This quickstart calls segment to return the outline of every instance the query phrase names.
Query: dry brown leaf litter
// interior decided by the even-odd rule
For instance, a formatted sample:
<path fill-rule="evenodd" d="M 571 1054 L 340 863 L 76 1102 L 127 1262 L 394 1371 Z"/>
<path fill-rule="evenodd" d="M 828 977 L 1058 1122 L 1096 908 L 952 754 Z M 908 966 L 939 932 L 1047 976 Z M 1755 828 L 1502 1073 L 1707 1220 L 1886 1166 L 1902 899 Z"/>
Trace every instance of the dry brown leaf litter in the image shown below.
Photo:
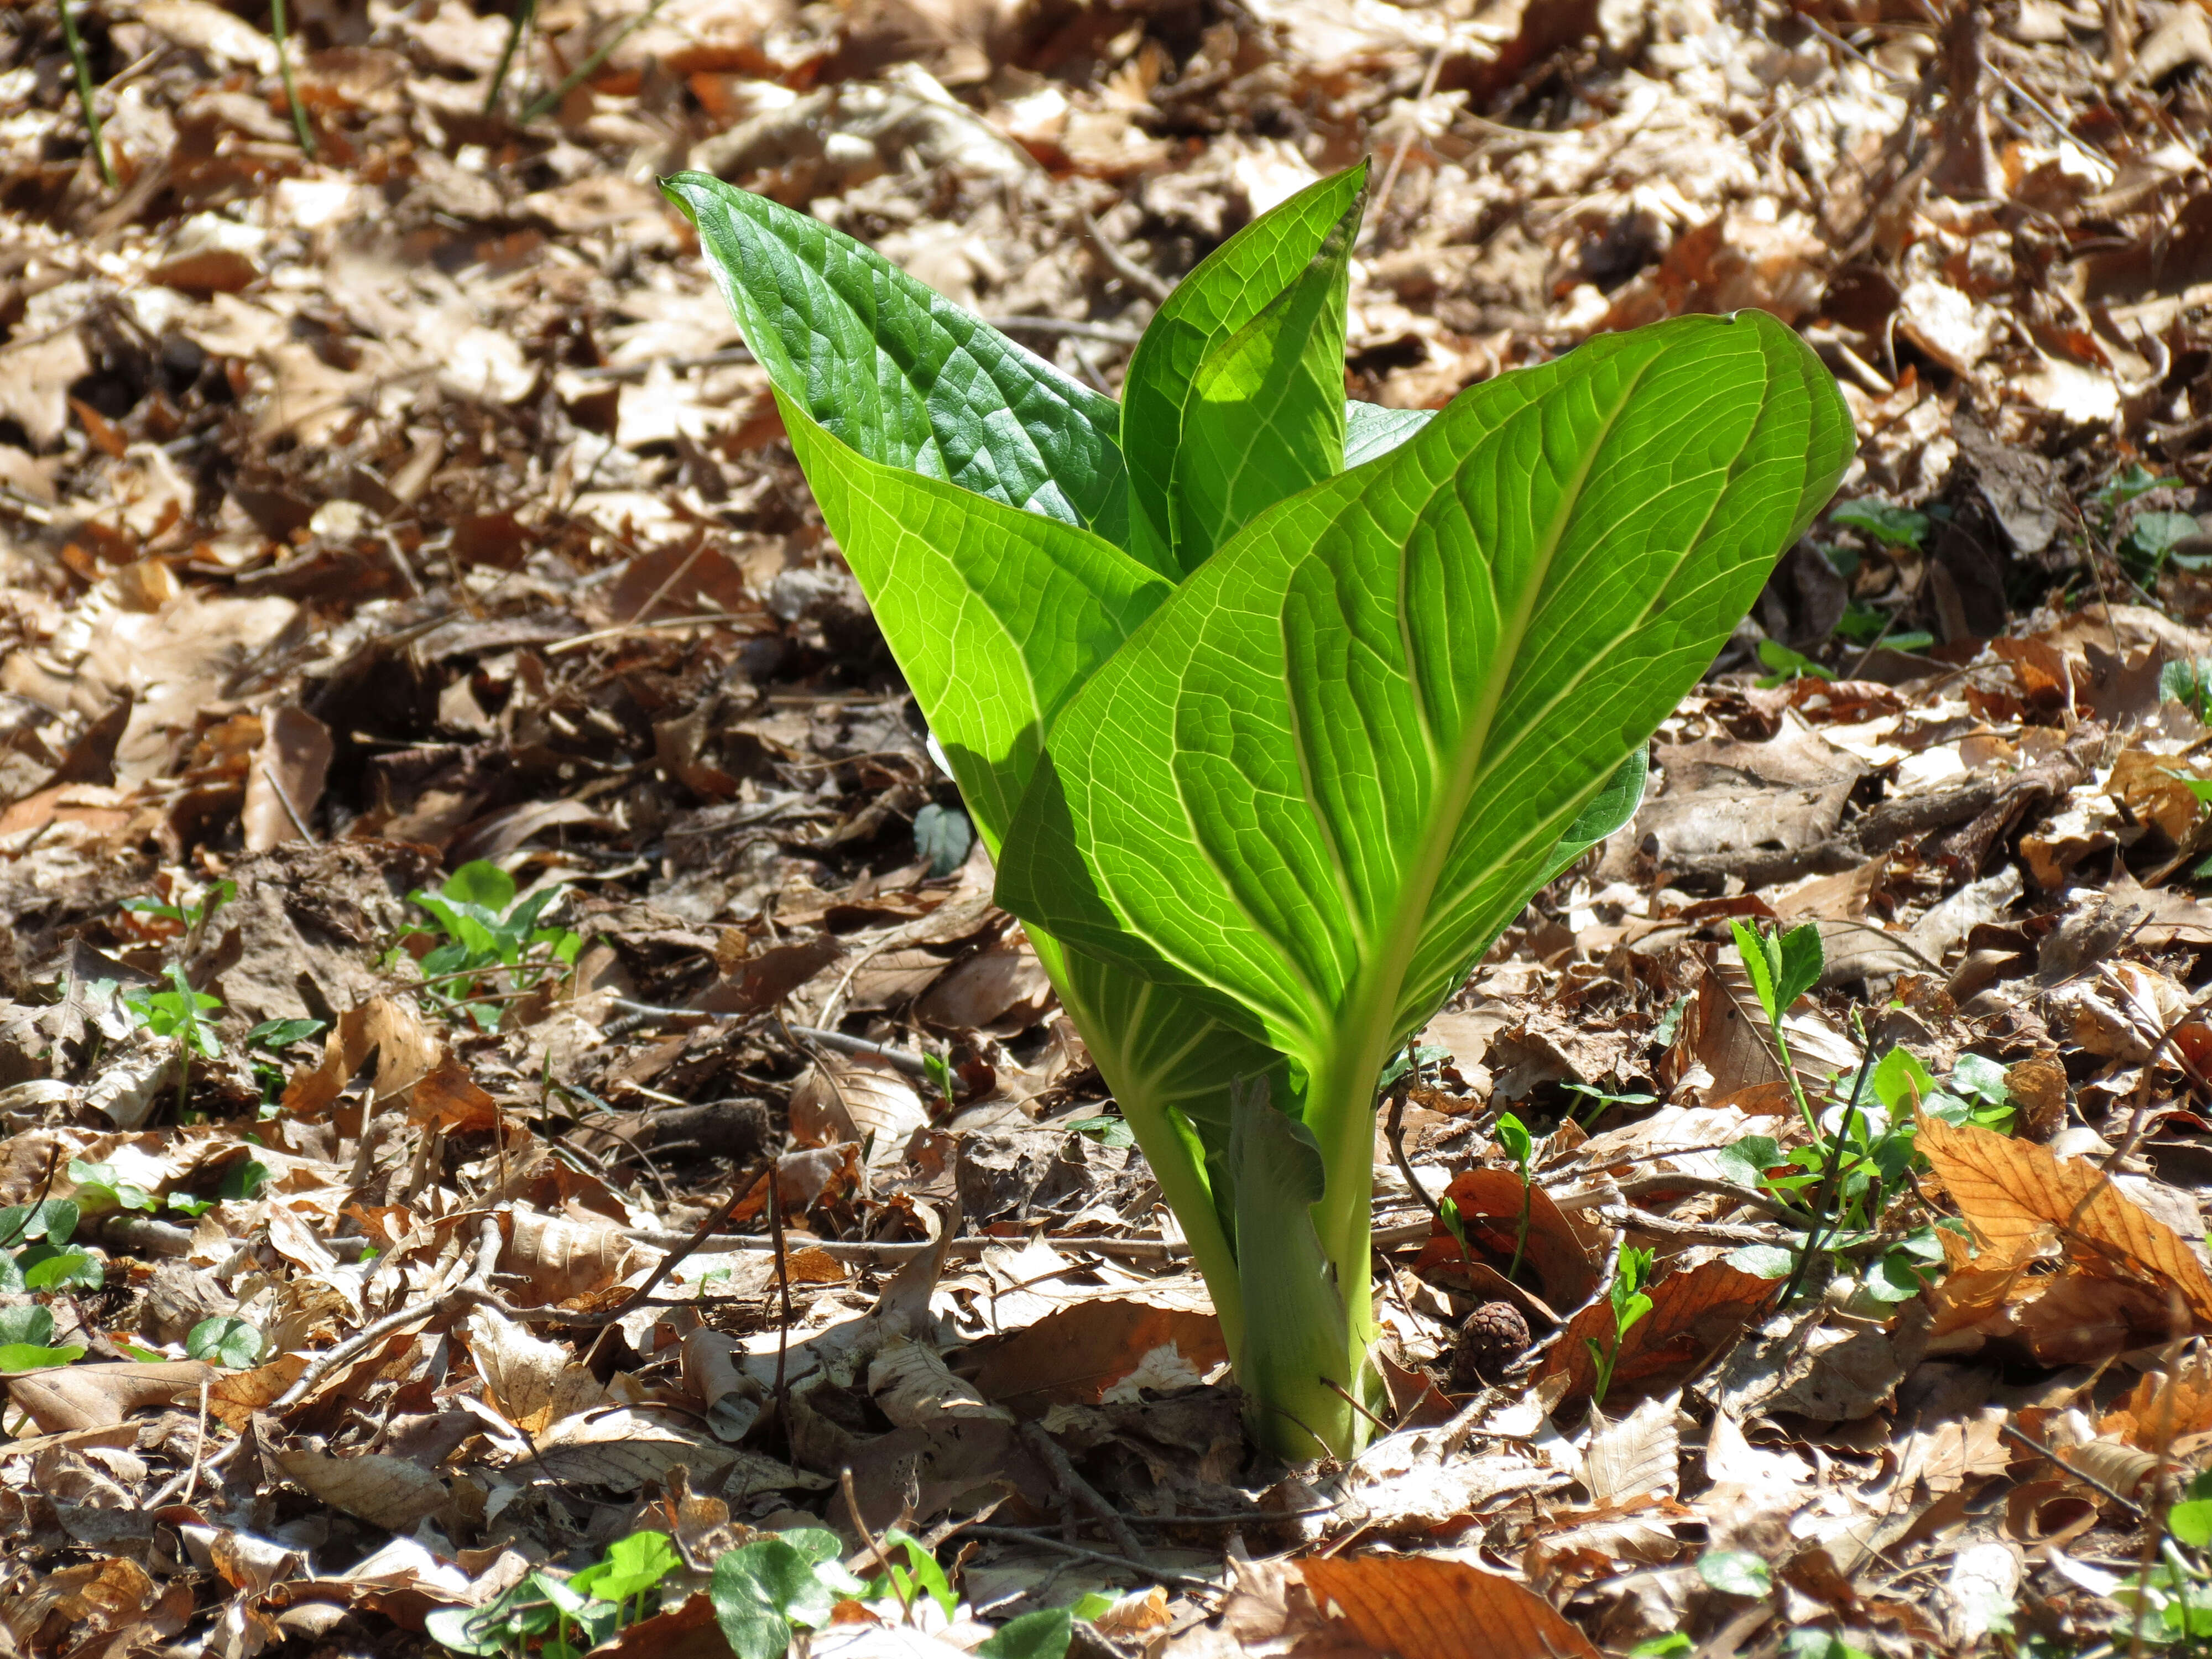
<path fill-rule="evenodd" d="M 1975 1651 L 2002 1604 L 2021 1631 L 2087 1645 L 2158 1509 L 2205 1459 L 2203 1223 L 2212 1024 L 2198 1000 L 2212 916 L 2191 895 L 2212 819 L 2176 775 L 2203 775 L 2204 726 L 2159 693 L 2159 669 L 2212 652 L 2203 527 L 2212 444 L 2212 27 L 2201 4 L 1644 3 L 670 0 L 651 14 L 548 0 L 494 113 L 485 112 L 507 20 L 455 1 L 295 8 L 295 79 L 317 153 L 292 134 L 265 8 L 117 0 L 81 8 L 117 189 L 91 167 L 52 8 L 0 11 L 0 593 L 3 1202 L 82 1196 L 102 1285 L 36 1295 L 82 1361 L 12 1377 L 0 1458 L 0 1640 L 26 1653 L 419 1648 L 422 1618 L 653 1527 L 703 1562 L 755 1527 L 850 1522 L 836 1479 L 851 1465 L 863 1514 L 937 1534 L 973 1615 L 931 1646 L 1098 1585 L 1131 1591 L 1097 1627 L 1120 1652 L 1277 1651 L 1616 1651 L 1681 1628 L 1722 1653 L 1826 1626 L 1869 1652 Z M 1404 1108 L 1415 1175 L 1461 1194 L 1475 1259 L 1436 1227 L 1377 1146 L 1393 1434 L 1346 1470 L 1266 1470 L 1245 1451 L 1209 1310 L 1135 1156 L 1067 1127 L 1104 1111 L 1083 1053 L 975 863 L 933 877 L 909 826 L 951 796 L 782 442 L 771 404 L 652 175 L 698 165 L 808 209 L 1108 385 L 1164 288 L 1255 211 L 1370 151 L 1389 181 L 1354 270 L 1350 391 L 1411 407 L 1612 326 L 1753 304 L 1798 324 L 1844 384 L 1864 442 L 1845 492 L 1929 513 L 1917 544 L 1826 529 L 1786 560 L 1740 640 L 1662 732 L 1639 821 L 1534 906 L 1430 1033 L 1454 1058 Z M 1802 1074 L 1853 1061 L 1850 1011 L 1944 1076 L 1968 1054 L 2003 1066 L 2021 1138 L 1931 1127 L 1920 1203 L 1961 1218 L 1938 1285 L 1898 1307 L 1772 1307 L 1725 1253 L 1790 1235 L 1729 1187 L 1721 1148 L 1803 1133 L 1726 938 L 1731 917 L 1815 922 L 1830 972 L 1783 1027 Z M 477 975 L 462 1007 L 423 994 L 408 894 L 477 859 L 560 899 L 582 952 L 556 975 Z M 1659 1252 L 1655 1309 L 1589 1412 L 1589 1299 L 1625 1241 Z M 174 963 L 222 1005 L 177 1115 L 177 1046 L 127 1013 Z M 1531 1272 L 1516 1285 L 1498 1111 L 1542 1129 Z M 1452 1375 L 1462 1322 L 1504 1303 L 1530 1334 L 1515 1370 Z M 704 1599 L 674 1589 L 621 1650 L 717 1644 Z M 252 1365 L 186 1358 L 189 1333 L 229 1317 L 268 1336 Z M 1716 1590 L 1693 1563 L 1726 1549 L 1771 1564 L 1769 1601 Z M 1759 638 L 1810 652 L 1837 677 L 1758 686 Z M 118 908 L 143 896 L 185 907 L 218 879 L 238 892 L 203 928 Z M 325 1024 L 258 1075 L 245 1034 L 272 1018 Z M 149 1194 L 150 1212 L 86 1193 L 71 1160 Z M 611 52 L 544 118 L 515 118 L 603 46 Z M 707 1222 L 738 1239 L 648 1279 Z M 2097 490 L 2130 463 L 2164 483 L 2118 506 Z"/>

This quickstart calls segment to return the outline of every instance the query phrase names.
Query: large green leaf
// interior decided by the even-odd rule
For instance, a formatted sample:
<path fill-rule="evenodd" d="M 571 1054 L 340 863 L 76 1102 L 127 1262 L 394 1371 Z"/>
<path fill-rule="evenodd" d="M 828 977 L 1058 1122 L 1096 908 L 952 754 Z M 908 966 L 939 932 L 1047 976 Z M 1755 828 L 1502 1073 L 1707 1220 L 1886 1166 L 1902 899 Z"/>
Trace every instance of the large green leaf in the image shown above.
<path fill-rule="evenodd" d="M 1042 750 L 1044 731 L 1075 690 L 1170 592 L 1169 583 L 1094 533 L 856 453 L 779 388 L 774 392 L 802 468 L 928 723 L 945 753 L 984 845 L 995 856 Z"/>
<path fill-rule="evenodd" d="M 1004 850 L 998 896 L 1014 913 L 1146 978 L 1183 987 L 1304 1069 L 1308 1114 L 1330 1171 L 1365 1170 L 1365 1115 L 1382 1057 L 1419 1026 L 1548 872 L 1562 836 L 1711 660 L 1780 554 L 1826 499 L 1850 453 L 1850 423 L 1832 381 L 1801 341 L 1770 317 L 1690 318 L 1589 343 L 1561 360 L 1474 386 L 1398 450 L 1273 508 L 1187 580 L 1061 714 Z M 1322 1237 L 1334 1255 L 1356 1206 L 1348 1179 L 1328 1197 Z"/>
<path fill-rule="evenodd" d="M 1197 568 L 1223 538 L 1265 507 L 1340 469 L 1344 441 L 1343 367 L 1346 270 L 1364 196 L 1364 162 L 1310 186 L 1236 234 L 1178 284 L 1149 324 L 1125 374 L 1121 429 L 1130 479 L 1132 550 L 1149 564 L 1180 575 Z"/>
<path fill-rule="evenodd" d="M 1117 545 L 1127 538 L 1127 483 L 1116 434 L 1121 414 L 1115 402 L 1077 383 L 855 240 L 809 217 L 702 173 L 688 171 L 662 180 L 662 190 L 696 225 L 709 269 L 745 338 L 780 392 L 869 459 L 943 479 L 1000 502 L 1091 528 Z"/>
<path fill-rule="evenodd" d="M 778 390 L 775 394 L 796 453 L 822 509 L 952 770 L 985 847 L 995 857 L 1042 753 L 1046 731 L 1078 689 L 1171 590 L 1163 579 L 1090 532 L 857 454 Z M 1204 1224 L 1217 1201 L 1204 1172 L 1207 1154 L 1226 1144 L 1230 1084 L 1267 1070 L 1277 1059 L 1262 1043 L 1220 1026 L 1202 1006 L 1088 957 L 1066 957 L 1045 929 L 1031 928 L 1031 939 L 1184 1224 L 1203 1267 L 1227 1279 L 1216 1296 L 1226 1328 L 1235 1328 L 1234 1281 L 1225 1218 L 1210 1233 Z"/>

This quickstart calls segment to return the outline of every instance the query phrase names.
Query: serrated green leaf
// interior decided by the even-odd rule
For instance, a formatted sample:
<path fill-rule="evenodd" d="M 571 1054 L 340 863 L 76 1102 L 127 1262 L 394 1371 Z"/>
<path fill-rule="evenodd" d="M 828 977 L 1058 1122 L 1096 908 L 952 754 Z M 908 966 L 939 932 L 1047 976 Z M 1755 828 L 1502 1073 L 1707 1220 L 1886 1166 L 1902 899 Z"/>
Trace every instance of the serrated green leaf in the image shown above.
<path fill-rule="evenodd" d="M 1725 1179 L 1757 1191 L 1765 1183 L 1766 1172 L 1784 1162 L 1778 1142 L 1770 1136 L 1747 1136 L 1721 1150 L 1715 1157 Z"/>
<path fill-rule="evenodd" d="M 708 266 L 748 344 L 781 393 L 838 439 L 872 461 L 947 482 L 1011 507 L 1090 528 L 1118 546 L 1127 539 L 1127 498 L 1115 403 L 1070 379 L 842 232 L 702 173 L 686 172 L 662 180 L 662 191 L 696 226 Z"/>
<path fill-rule="evenodd" d="M 1131 551 L 1149 566 L 1177 577 L 1195 568 L 1218 542 L 1218 525 L 1210 514 L 1188 526 L 1201 540 L 1183 551 L 1175 494 L 1204 368 L 1308 274 L 1349 215 L 1354 229 L 1367 172 L 1364 163 L 1309 186 L 1231 236 L 1176 287 L 1149 324 L 1126 370 L 1119 428 L 1129 471 Z M 1328 416 L 1334 422 L 1334 447 L 1326 471 L 1289 485 L 1295 490 L 1341 465 L 1343 451 L 1342 339 L 1345 325 L 1341 300 L 1318 324 L 1337 341 L 1328 362 Z M 1239 450 L 1245 441 L 1243 427 L 1212 420 L 1206 444 Z M 1292 417 L 1298 425 L 1316 415 L 1308 400 Z M 1209 469 L 1193 466 L 1189 478 L 1206 477 Z M 1349 252 L 1348 239 L 1334 264 Z"/>
<path fill-rule="evenodd" d="M 2173 1504 L 2167 1513 L 2167 1527 L 2176 1539 L 2190 1547 L 2201 1549 L 2212 1545 L 2212 1501 L 2193 1499 Z"/>

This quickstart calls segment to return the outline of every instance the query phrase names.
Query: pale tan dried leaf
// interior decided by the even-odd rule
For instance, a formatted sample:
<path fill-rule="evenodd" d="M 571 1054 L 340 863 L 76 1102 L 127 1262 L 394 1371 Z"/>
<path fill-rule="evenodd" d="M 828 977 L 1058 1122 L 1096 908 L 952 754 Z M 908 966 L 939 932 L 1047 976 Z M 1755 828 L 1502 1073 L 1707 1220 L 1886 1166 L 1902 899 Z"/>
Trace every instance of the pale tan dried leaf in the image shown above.
<path fill-rule="evenodd" d="M 890 1168 L 902 1161 L 908 1138 L 928 1121 L 919 1095 L 902 1073 L 882 1062 L 824 1054 L 804 1073 L 792 1091 L 790 1110 L 794 1137 L 817 1146 L 848 1141 L 868 1141 L 868 1164 L 872 1170 Z"/>
<path fill-rule="evenodd" d="M 248 770 L 241 818 L 247 850 L 260 853 L 287 841 L 312 839 L 311 817 L 320 798 L 334 750 L 331 734 L 319 720 L 295 705 L 283 704 L 263 712 L 264 739 Z"/>
<path fill-rule="evenodd" d="M 963 1421 L 987 1420 L 1012 1425 L 1015 1419 L 1012 1413 L 984 1399 L 973 1384 L 954 1376 L 935 1348 L 904 1337 L 884 1345 L 870 1364 L 866 1386 L 876 1404 L 896 1427 L 949 1428 Z"/>
<path fill-rule="evenodd" d="M 1656 1494 L 1672 1497 L 1677 1492 L 1680 1454 L 1676 1397 L 1644 1400 L 1626 1418 L 1595 1431 L 1584 1454 L 1582 1480 L 1594 1504 L 1601 1506 L 1629 1503 Z"/>
<path fill-rule="evenodd" d="M 566 1344 L 535 1338 L 524 1328 L 492 1308 L 472 1308 L 467 1323 L 471 1354 L 492 1404 L 520 1429 L 534 1437 L 553 1423 L 603 1401 L 605 1390 Z"/>
<path fill-rule="evenodd" d="M 307 1443 L 275 1451 L 273 1459 L 287 1475 L 323 1504 L 390 1531 L 405 1532 L 418 1522 L 446 1507 L 451 1497 L 442 1480 L 410 1459 L 379 1454 L 334 1455 Z"/>
<path fill-rule="evenodd" d="M 805 1474 L 763 1456 L 723 1445 L 703 1434 L 646 1411 L 626 1408 L 594 1414 L 580 1414 L 554 1425 L 541 1439 L 532 1469 L 560 1482 L 634 1492 L 649 1482 L 664 1482 L 675 1468 L 684 1467 L 694 1486 L 711 1487 L 729 1475 L 728 1491 L 818 1490 L 830 1484 L 820 1476 Z"/>
<path fill-rule="evenodd" d="M 1923 1120 L 1917 1142 L 1984 1249 L 2008 1252 L 2026 1239 L 2056 1232 L 2080 1267 L 2110 1276 L 2149 1281 L 2177 1291 L 2200 1328 L 2212 1325 L 2212 1278 L 2181 1236 L 2126 1199 L 2111 1180 L 2083 1159 L 2060 1160 L 2044 1147 L 1978 1128 Z"/>
<path fill-rule="evenodd" d="M 510 1217 L 511 1225 L 497 1271 L 525 1279 L 533 1300 L 557 1304 L 605 1288 L 651 1260 L 650 1254 L 613 1226 L 516 1210 Z"/>
<path fill-rule="evenodd" d="M 1306 1585 L 1323 1610 L 1334 1611 L 1370 1645 L 1407 1659 L 1463 1659 L 1474 1653 L 1497 1659 L 1597 1659 L 1596 1650 L 1577 1629 L 1524 1584 L 1460 1562 L 1423 1557 L 1370 1557 L 1351 1559 L 1314 1557 L 1299 1563 Z"/>
<path fill-rule="evenodd" d="M 404 1000 L 380 997 L 340 1015 L 325 1039 L 324 1053 L 317 1066 L 295 1074 L 289 1083 L 282 1103 L 288 1116 L 320 1117 L 374 1051 L 379 1060 L 371 1088 L 378 1101 L 389 1101 L 430 1070 L 442 1051 L 442 1043 Z"/>
<path fill-rule="evenodd" d="M 80 1364 L 15 1376 L 8 1382 L 8 1392 L 15 1408 L 28 1414 L 42 1431 L 50 1433 L 100 1427 L 118 1423 L 147 1406 L 167 1403 L 189 1393 L 196 1398 L 199 1382 L 213 1376 L 211 1367 L 197 1360 L 169 1362 L 130 1362 Z"/>

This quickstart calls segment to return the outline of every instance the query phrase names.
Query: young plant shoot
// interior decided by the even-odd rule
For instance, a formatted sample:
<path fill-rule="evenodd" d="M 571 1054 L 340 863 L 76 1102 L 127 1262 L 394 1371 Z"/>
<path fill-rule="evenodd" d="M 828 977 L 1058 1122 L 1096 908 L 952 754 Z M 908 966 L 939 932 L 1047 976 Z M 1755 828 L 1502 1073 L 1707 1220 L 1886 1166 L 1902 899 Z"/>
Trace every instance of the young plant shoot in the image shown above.
<path fill-rule="evenodd" d="M 1021 920 L 1183 1227 L 1211 1291 L 1257 1438 L 1285 1457 L 1355 1454 L 1382 1400 L 1370 1350 L 1370 1206 L 1377 1079 L 1541 884 L 1635 810 L 1650 734 L 1710 664 L 1781 555 L 1827 501 L 1853 448 L 1849 416 L 1831 379 L 1795 334 L 1763 313 L 1687 317 L 1588 342 L 1561 359 L 1474 386 L 1434 415 L 1345 402 L 1346 271 L 1366 193 L 1364 166 L 1317 182 L 1233 235 L 1164 301 L 1130 360 L 1121 404 L 1086 389 L 855 242 L 810 218 L 695 172 L 669 179 L 752 351 L 767 369 L 797 458 L 948 761 L 998 876 L 998 900 Z"/>

